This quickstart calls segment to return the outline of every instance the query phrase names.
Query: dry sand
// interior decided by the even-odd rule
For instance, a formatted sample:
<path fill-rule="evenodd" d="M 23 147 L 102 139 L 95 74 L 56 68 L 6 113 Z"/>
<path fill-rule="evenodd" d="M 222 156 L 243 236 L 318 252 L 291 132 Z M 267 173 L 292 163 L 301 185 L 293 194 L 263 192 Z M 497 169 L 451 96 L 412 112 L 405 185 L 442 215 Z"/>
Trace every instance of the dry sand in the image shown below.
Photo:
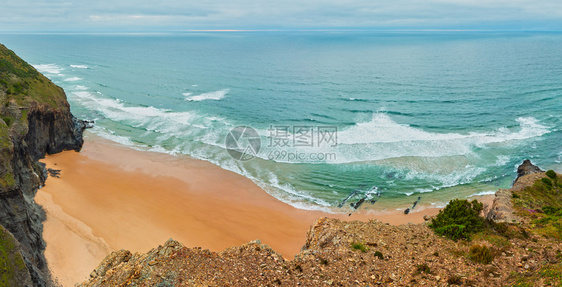
<path fill-rule="evenodd" d="M 45 254 L 52 273 L 65 286 L 70 286 L 85 279 L 111 250 L 127 249 L 136 252 L 146 252 L 172 238 L 189 247 L 198 246 L 215 251 L 220 251 L 230 246 L 243 244 L 255 239 L 259 239 L 287 258 L 292 258 L 304 244 L 307 230 L 314 220 L 323 216 L 334 217 L 347 220 L 366 220 L 374 218 L 393 224 L 423 222 L 423 215 L 435 215 L 439 210 L 430 208 L 405 215 L 401 212 L 375 215 L 370 212 L 359 212 L 349 217 L 345 214 L 333 214 L 317 211 L 299 210 L 270 196 L 249 179 L 204 161 L 162 154 L 138 151 L 101 139 L 90 134 L 81 152 L 68 151 L 46 157 L 43 161 L 48 168 L 61 169 L 61 178 L 49 177 L 44 188 L 37 193 L 36 201 L 47 210 L 47 219 L 44 225 L 44 235 L 47 245 Z"/>

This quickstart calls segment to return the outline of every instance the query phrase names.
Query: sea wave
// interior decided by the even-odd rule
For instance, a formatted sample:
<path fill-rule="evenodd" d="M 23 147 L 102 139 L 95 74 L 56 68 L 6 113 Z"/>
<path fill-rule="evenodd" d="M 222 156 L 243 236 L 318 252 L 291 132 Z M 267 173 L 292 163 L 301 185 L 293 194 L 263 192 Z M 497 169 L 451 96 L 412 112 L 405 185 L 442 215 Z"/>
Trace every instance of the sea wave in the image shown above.
<path fill-rule="evenodd" d="M 82 78 L 76 77 L 71 77 L 64 79 L 64 81 L 69 82 L 79 81 L 83 79 Z"/>
<path fill-rule="evenodd" d="M 512 145 L 528 139 L 537 138 L 551 131 L 548 127 L 541 124 L 537 119 L 530 117 L 520 117 L 514 120 L 519 124 L 511 128 L 504 127 L 487 132 L 447 133 L 430 132 L 404 124 L 397 123 L 387 114 L 383 112 L 374 113 L 371 121 L 358 123 L 352 126 L 337 131 L 337 145 L 333 147 L 328 145 L 309 147 L 287 147 L 282 150 L 288 153 L 334 153 L 336 157 L 330 157 L 325 161 L 311 163 L 327 163 L 334 164 L 371 162 L 398 158 L 415 157 L 431 158 L 474 155 L 476 149 L 487 148 L 499 145 Z M 264 159 L 277 147 L 269 148 L 265 146 L 264 153 L 258 155 Z M 265 140 L 271 134 L 269 130 L 263 129 L 257 131 Z M 498 165 L 510 159 L 507 158 L 499 158 L 496 163 Z M 276 159 L 275 161 L 291 163 L 289 159 Z M 288 132 L 288 138 L 293 139 L 293 134 Z"/>
<path fill-rule="evenodd" d="M 82 69 L 86 69 L 90 68 L 86 65 L 70 65 L 70 67 L 75 68 Z"/>
<path fill-rule="evenodd" d="M 182 95 L 186 96 L 186 100 L 189 101 L 195 101 L 214 100 L 218 100 L 222 99 L 226 96 L 229 91 L 229 89 L 225 89 L 221 90 L 212 92 L 199 94 L 200 95 L 191 96 L 191 93 L 185 93 Z"/>
<path fill-rule="evenodd" d="M 82 91 L 88 90 L 89 88 L 85 86 L 80 85 L 76 85 L 76 86 L 72 88 L 73 90 Z"/>
<path fill-rule="evenodd" d="M 36 65 L 32 65 L 36 70 L 44 74 L 57 75 L 61 76 L 62 75 L 61 72 L 65 69 L 61 67 L 56 65 L 57 64 L 38 64 Z"/>
<path fill-rule="evenodd" d="M 496 190 L 486 190 L 488 191 L 483 191 L 475 193 L 471 195 L 467 196 L 467 198 L 486 195 L 491 195 L 496 193 Z"/>

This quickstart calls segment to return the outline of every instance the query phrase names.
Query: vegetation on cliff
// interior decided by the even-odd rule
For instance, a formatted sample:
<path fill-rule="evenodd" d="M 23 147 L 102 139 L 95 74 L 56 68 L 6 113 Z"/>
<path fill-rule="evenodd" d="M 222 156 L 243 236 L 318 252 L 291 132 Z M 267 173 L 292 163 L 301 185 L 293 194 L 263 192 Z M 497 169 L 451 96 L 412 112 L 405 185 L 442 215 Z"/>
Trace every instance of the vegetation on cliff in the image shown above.
<path fill-rule="evenodd" d="M 438 234 L 446 236 L 454 240 L 463 239 L 469 239 L 471 234 L 481 231 L 484 228 L 485 220 L 479 215 L 483 209 L 483 204 L 474 199 L 471 203 L 467 200 L 454 199 L 442 210 L 433 218 L 429 227 L 433 229 Z"/>
<path fill-rule="evenodd" d="M 17 56 L 14 52 L 6 48 L 4 45 L 0 44 L 0 96 L 2 96 L 0 103 L 3 107 L 8 107 L 13 99 L 18 106 L 24 108 L 34 101 L 40 103 L 46 104 L 55 109 L 60 109 L 68 106 L 64 93 L 61 88 L 55 85 L 48 79 L 37 71 L 30 65 Z M 5 117 L 4 113 L 1 114 Z"/>
<path fill-rule="evenodd" d="M 32 284 L 30 275 L 26 266 L 19 247 L 19 244 L 10 232 L 5 229 L 4 227 L 0 226 L 0 268 L 2 268 L 0 272 L 0 286 L 22 286 L 26 285 L 30 286 Z"/>
<path fill-rule="evenodd" d="M 45 286 L 48 281 L 48 271 L 43 253 L 45 246 L 42 236 L 42 223 L 45 214 L 33 199 L 38 188 L 43 185 L 46 177 L 44 168 L 36 161 L 47 153 L 54 153 L 69 149 L 80 150 L 83 144 L 82 133 L 85 125 L 71 115 L 65 92 L 0 43 L 0 207 L 0 228 L 4 228 L 12 234 L 16 241 L 25 265 L 32 284 L 23 281 L 6 286 Z M 18 274 L 17 266 L 21 267 L 21 259 L 8 262 L 0 262 L 4 268 L 0 272 L 4 274 Z M 4 247 L 13 245 L 5 245 L 6 241 L 1 241 Z"/>

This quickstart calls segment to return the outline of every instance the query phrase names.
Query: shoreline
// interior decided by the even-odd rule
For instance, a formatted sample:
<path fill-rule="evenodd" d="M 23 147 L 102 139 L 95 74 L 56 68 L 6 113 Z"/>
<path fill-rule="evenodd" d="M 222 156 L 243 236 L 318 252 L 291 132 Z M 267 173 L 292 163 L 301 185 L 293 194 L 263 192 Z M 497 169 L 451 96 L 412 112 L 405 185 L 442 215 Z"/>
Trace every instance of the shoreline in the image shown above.
<path fill-rule="evenodd" d="M 243 244 L 256 239 L 268 245 L 285 257 L 291 258 L 300 251 L 310 226 L 318 217 L 327 217 L 345 220 L 363 220 L 375 219 L 394 225 L 423 222 L 423 215 L 436 215 L 441 208 L 426 206 L 407 215 L 400 211 L 386 211 L 382 214 L 362 210 L 349 215 L 298 209 L 271 196 L 249 179 L 205 161 L 183 156 L 179 158 L 170 155 L 135 150 L 88 133 L 82 152 L 68 151 L 48 156 L 42 160 L 48 168 L 61 169 L 60 178 L 49 177 L 44 187 L 37 192 L 36 201 L 47 211 L 47 219 L 44 223 L 44 238 L 47 244 L 45 255 L 53 275 L 65 286 L 85 280 L 91 271 L 113 250 L 126 249 L 135 252 L 146 252 L 172 238 L 189 247 L 200 247 L 214 251 L 221 251 L 228 247 Z M 477 199 L 488 202 L 494 198 L 491 194 Z"/>

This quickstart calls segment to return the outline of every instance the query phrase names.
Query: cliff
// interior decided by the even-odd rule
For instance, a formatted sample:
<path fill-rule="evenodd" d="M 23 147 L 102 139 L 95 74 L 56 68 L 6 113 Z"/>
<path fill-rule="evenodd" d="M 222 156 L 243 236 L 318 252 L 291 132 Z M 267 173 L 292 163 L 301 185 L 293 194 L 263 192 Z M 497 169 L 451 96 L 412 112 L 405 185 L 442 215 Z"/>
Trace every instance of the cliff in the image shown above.
<path fill-rule="evenodd" d="M 34 200 L 35 193 L 44 183 L 47 175 L 45 169 L 37 160 L 47 154 L 51 154 L 66 150 L 80 150 L 83 143 L 82 135 L 85 125 L 72 115 L 64 91 L 0 43 L 0 225 L 9 231 L 19 243 L 22 257 L 28 270 L 34 286 L 45 286 L 48 279 L 48 272 L 44 255 L 45 244 L 42 238 L 42 224 L 44 213 Z M 21 286 L 29 285 L 22 281 Z"/>
<path fill-rule="evenodd" d="M 562 276 L 562 240 L 550 235 L 557 234 L 562 237 L 562 199 L 553 210 L 543 206 L 547 210 L 558 213 L 547 218 L 553 222 L 552 226 L 539 227 L 537 221 L 529 221 L 525 214 L 518 215 L 525 219 L 520 222 L 496 223 L 488 220 L 483 231 L 473 234 L 469 239 L 455 241 L 438 235 L 425 223 L 394 226 L 375 220 L 365 222 L 320 218 L 309 229 L 302 251 L 291 260 L 285 259 L 269 247 L 256 240 L 245 245 L 229 248 L 219 253 L 199 248 L 188 248 L 170 239 L 163 245 L 144 254 L 134 254 L 125 250 L 113 252 L 90 274 L 90 279 L 78 285 L 84 287 L 113 286 L 355 286 L 507 286 L 517 284 L 524 286 L 543 286 L 551 284 L 558 285 Z M 553 179 L 545 180 L 545 173 L 523 175 L 517 182 L 516 191 L 506 190 L 509 199 L 519 197 L 518 201 L 512 203 L 510 212 L 515 212 L 519 206 L 536 208 L 531 214 L 544 222 L 547 211 L 538 216 L 538 194 L 548 194 L 561 197 L 562 176 L 554 174 Z M 524 200 L 528 194 L 533 194 L 532 200 Z M 557 233 L 552 233 L 550 227 L 556 228 Z"/>

